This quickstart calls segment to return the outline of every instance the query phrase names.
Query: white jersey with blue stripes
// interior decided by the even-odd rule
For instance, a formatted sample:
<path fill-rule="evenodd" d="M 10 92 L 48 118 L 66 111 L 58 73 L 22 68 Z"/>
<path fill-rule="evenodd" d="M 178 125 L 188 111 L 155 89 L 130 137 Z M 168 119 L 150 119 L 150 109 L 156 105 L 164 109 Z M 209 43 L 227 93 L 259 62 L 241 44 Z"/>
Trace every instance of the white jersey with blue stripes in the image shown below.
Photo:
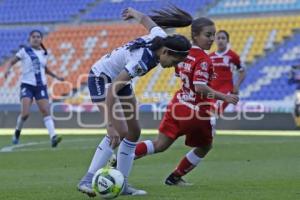
<path fill-rule="evenodd" d="M 142 36 L 142 37 L 135 40 L 126 44 L 125 45 L 114 50 L 109 54 L 105 55 L 95 63 L 92 67 L 93 72 L 96 76 L 100 76 L 101 73 L 105 73 L 108 76 L 113 80 L 119 75 L 121 71 L 126 70 L 132 78 L 143 75 L 149 71 L 158 64 L 158 60 L 151 50 L 147 48 L 141 48 L 131 51 L 127 48 L 135 42 L 139 41 L 140 42 L 150 42 L 154 38 L 158 36 L 163 38 L 168 37 L 166 33 L 162 28 L 158 27 L 153 27 L 151 30 L 149 35 Z"/>
<path fill-rule="evenodd" d="M 35 70 L 31 58 L 25 50 L 25 48 L 21 48 L 16 54 L 17 57 L 21 60 L 22 74 L 21 83 L 25 83 L 30 85 L 37 86 L 37 82 L 35 74 Z M 37 50 L 32 48 L 32 49 L 34 53 L 38 58 L 40 63 L 40 72 L 43 85 L 46 85 L 47 81 L 45 73 L 45 68 L 47 64 L 47 55 L 44 55 L 44 50 Z"/>

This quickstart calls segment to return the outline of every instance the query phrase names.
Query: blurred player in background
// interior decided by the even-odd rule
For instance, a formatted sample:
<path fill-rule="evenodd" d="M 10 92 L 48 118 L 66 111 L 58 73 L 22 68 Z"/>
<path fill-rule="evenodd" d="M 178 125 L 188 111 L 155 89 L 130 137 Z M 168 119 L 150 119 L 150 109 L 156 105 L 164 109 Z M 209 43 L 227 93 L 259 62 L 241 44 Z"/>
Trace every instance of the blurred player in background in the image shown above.
<path fill-rule="evenodd" d="M 202 17 L 190 21 L 193 45 L 187 57 L 184 62 L 178 64 L 176 68 L 176 74 L 182 79 L 182 85 L 181 89 L 177 91 L 168 106 L 163 119 L 160 124 L 159 131 L 159 135 L 153 140 L 148 140 L 138 143 L 135 153 L 137 159 L 147 155 L 162 152 L 169 148 L 178 137 L 185 135 L 185 144 L 192 148 L 184 157 L 173 172 L 165 179 L 165 184 L 170 185 L 190 185 L 182 177 L 196 167 L 207 154 L 212 147 L 214 131 L 214 125 L 212 124 L 209 112 L 212 103 L 211 99 L 218 99 L 233 104 L 237 104 L 238 100 L 238 96 L 231 94 L 225 94 L 217 91 L 211 88 L 211 82 L 214 76 L 213 66 L 211 60 L 205 51 L 210 49 L 214 41 L 216 32 L 214 22 L 207 18 Z M 158 14 L 157 18 L 164 18 L 165 14 Z"/>
<path fill-rule="evenodd" d="M 51 147 L 56 147 L 61 140 L 61 137 L 57 136 L 53 120 L 50 114 L 49 101 L 46 82 L 46 74 L 47 74 L 61 81 L 65 80 L 57 76 L 53 73 L 47 68 L 47 63 L 48 53 L 42 42 L 43 36 L 42 32 L 38 30 L 32 30 L 29 35 L 29 40 L 30 46 L 21 48 L 13 58 L 9 61 L 5 75 L 5 79 L 9 76 L 12 67 L 19 61 L 21 61 L 22 70 L 21 87 L 20 91 L 21 107 L 21 112 L 17 119 L 17 123 L 14 135 L 12 141 L 13 144 L 18 144 L 21 132 L 24 122 L 28 119 L 31 105 L 32 105 L 34 98 L 42 114 L 45 126 L 48 130 L 51 142 Z"/>
<path fill-rule="evenodd" d="M 230 36 L 228 32 L 224 30 L 219 30 L 216 35 L 216 40 L 217 50 L 209 55 L 212 61 L 214 67 L 214 71 L 216 76 L 211 83 L 211 87 L 216 90 L 225 94 L 238 94 L 240 86 L 245 78 L 245 68 L 242 66 L 239 55 L 230 49 Z M 228 105 L 228 103 L 220 100 L 216 100 L 216 112 L 218 115 L 222 114 Z M 238 78 L 235 85 L 233 79 L 233 73 L 234 69 L 238 71 Z"/>
<path fill-rule="evenodd" d="M 131 8 L 127 8 L 123 13 L 123 19 L 127 20 L 132 18 L 141 23 L 150 33 L 114 50 L 109 54 L 105 55 L 93 65 L 88 80 L 88 84 L 92 101 L 97 104 L 100 112 L 103 111 L 103 103 L 105 102 L 107 113 L 107 136 L 104 137 L 97 148 L 87 173 L 81 180 L 78 186 L 78 190 L 90 196 L 96 195 L 91 186 L 93 176 L 96 171 L 106 165 L 113 153 L 113 149 L 119 145 L 117 157 L 118 161 L 117 168 L 125 176 L 125 186 L 122 195 L 146 195 L 145 191 L 135 189 L 127 184 L 134 157 L 135 148 L 141 132 L 137 116 L 137 105 L 135 96 L 134 96 L 131 84 L 131 79 L 144 75 L 159 64 L 164 68 L 171 67 L 183 61 L 186 57 L 191 47 L 189 40 L 180 35 L 176 35 L 168 36 L 160 26 L 165 27 L 174 27 L 187 26 L 185 18 L 186 13 L 176 8 L 170 10 L 171 14 L 169 18 L 161 19 L 157 21 Z"/>

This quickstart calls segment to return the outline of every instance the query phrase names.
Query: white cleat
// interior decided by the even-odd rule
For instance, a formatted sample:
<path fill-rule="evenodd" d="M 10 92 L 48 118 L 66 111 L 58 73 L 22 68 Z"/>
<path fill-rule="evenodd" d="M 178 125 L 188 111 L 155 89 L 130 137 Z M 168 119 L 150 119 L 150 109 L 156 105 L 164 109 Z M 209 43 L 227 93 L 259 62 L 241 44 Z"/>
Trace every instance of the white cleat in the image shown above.
<path fill-rule="evenodd" d="M 92 186 L 92 182 L 93 174 L 89 173 L 87 173 L 81 180 L 77 186 L 78 191 L 79 191 L 89 196 L 90 197 L 95 197 L 96 195 L 97 194 L 93 191 Z"/>

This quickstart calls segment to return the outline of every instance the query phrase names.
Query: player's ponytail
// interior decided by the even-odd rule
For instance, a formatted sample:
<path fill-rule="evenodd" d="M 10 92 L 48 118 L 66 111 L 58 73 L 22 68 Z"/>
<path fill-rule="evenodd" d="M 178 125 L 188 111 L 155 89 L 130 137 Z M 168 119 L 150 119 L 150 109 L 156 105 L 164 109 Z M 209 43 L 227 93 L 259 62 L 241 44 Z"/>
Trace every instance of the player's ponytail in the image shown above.
<path fill-rule="evenodd" d="M 184 27 L 191 25 L 193 20 L 192 16 L 188 13 L 183 10 L 182 10 L 175 6 L 170 6 L 167 8 L 165 8 L 161 10 L 155 10 L 151 11 L 155 14 L 151 15 L 150 14 L 151 19 L 159 26 L 163 28 L 167 28 Z"/>
<path fill-rule="evenodd" d="M 41 46 L 44 51 L 44 55 L 48 55 L 48 52 L 43 43 L 41 43 Z"/>

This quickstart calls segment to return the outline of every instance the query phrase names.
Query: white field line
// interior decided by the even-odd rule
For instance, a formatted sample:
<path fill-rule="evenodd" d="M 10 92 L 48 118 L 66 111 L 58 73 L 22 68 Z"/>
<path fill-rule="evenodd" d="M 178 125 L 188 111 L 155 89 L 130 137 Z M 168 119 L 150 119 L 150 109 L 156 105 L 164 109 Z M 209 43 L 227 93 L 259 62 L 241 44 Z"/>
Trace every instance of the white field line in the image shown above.
<path fill-rule="evenodd" d="M 280 130 L 217 130 L 217 135 L 238 135 L 259 136 L 300 136 L 300 131 L 294 130 L 296 131 Z M 56 129 L 57 134 L 62 135 L 103 135 L 107 133 L 105 129 Z M 23 129 L 22 131 L 22 135 L 48 135 L 47 129 Z M 142 135 L 154 135 L 158 134 L 158 130 L 156 129 L 143 129 L 142 131 Z M 13 129 L 0 129 L 0 136 L 3 136 L 12 135 L 14 131 Z"/>
<path fill-rule="evenodd" d="M 49 147 L 47 148 L 40 148 L 35 150 L 47 150 L 45 149 L 51 150 L 50 143 L 50 141 L 42 141 L 40 142 L 31 142 L 22 144 L 14 145 L 5 146 L 0 149 L 0 153 L 11 152 L 12 152 L 17 149 L 21 149 L 25 147 L 30 147 L 40 145 L 49 144 Z M 72 139 L 68 140 L 64 140 L 61 142 L 66 143 L 72 143 L 86 141 L 94 141 L 94 139 Z M 99 140 L 100 142 L 100 137 Z"/>

